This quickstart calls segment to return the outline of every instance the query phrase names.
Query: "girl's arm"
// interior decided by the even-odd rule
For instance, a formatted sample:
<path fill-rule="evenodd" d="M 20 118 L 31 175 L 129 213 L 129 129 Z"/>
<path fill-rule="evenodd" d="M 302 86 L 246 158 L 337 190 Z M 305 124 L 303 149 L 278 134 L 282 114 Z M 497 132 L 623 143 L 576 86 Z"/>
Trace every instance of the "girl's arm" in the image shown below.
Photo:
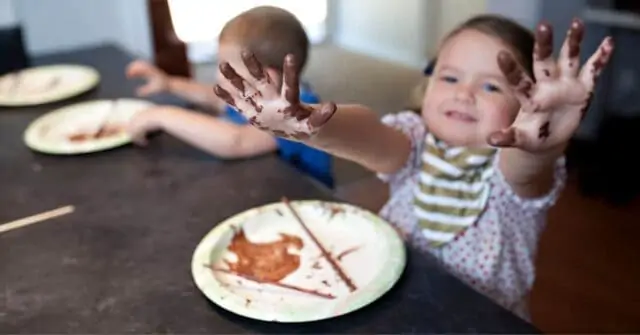
<path fill-rule="evenodd" d="M 582 21 L 574 19 L 557 61 L 552 58 L 551 27 L 543 23 L 537 28 L 534 62 L 535 84 L 517 64 L 510 54 L 504 52 L 499 55 L 498 62 L 521 105 L 521 110 L 510 128 L 493 133 L 488 140 L 490 144 L 501 147 L 499 159 L 499 168 L 507 181 L 518 195 L 525 197 L 536 197 L 547 193 L 552 186 L 554 166 L 558 158 L 563 155 L 568 142 L 578 127 L 588 106 L 595 87 L 595 81 L 609 60 L 613 50 L 613 40 L 609 37 L 605 38 L 598 49 L 580 70 L 579 64 L 580 48 L 580 39 L 584 34 Z"/>
<path fill-rule="evenodd" d="M 251 157 L 275 151 L 278 147 L 275 138 L 269 134 L 248 125 L 238 125 L 213 117 L 175 107 L 164 106 L 151 109 L 140 113 L 130 122 L 128 130 L 135 142 L 142 145 L 146 144 L 145 136 L 150 131 L 161 130 L 202 150 L 221 158 L 230 159 Z"/>
<path fill-rule="evenodd" d="M 334 155 L 357 163 L 375 172 L 382 173 L 392 173 L 404 166 L 410 154 L 411 146 L 409 138 L 400 131 L 383 124 L 377 114 L 366 107 L 359 105 L 338 105 L 335 113 L 320 130 L 317 134 L 305 140 L 307 144 L 328 152 Z"/>
<path fill-rule="evenodd" d="M 548 193 L 553 186 L 555 165 L 558 159 L 562 156 L 562 151 L 551 152 L 542 154 L 540 153 L 532 153 L 519 149 L 507 148 L 500 151 L 500 159 L 498 167 L 515 193 L 522 197 L 531 198 L 542 196 Z"/>
<path fill-rule="evenodd" d="M 250 123 L 260 129 L 281 137 L 301 141 L 337 156 L 354 161 L 376 172 L 391 173 L 401 168 L 409 157 L 411 146 L 410 140 L 402 132 L 383 125 L 376 114 L 368 108 L 357 105 L 336 105 L 332 103 L 313 105 L 301 104 L 299 100 L 299 74 L 296 70 L 295 58 L 291 55 L 287 55 L 283 68 L 283 82 L 281 90 L 252 54 L 243 51 L 242 56 L 244 66 L 237 71 L 228 63 L 220 63 L 220 70 L 225 80 L 221 80 L 214 90 L 217 95 L 228 104 L 236 107 L 248 119 Z M 246 74 L 241 77 L 238 73 Z"/>

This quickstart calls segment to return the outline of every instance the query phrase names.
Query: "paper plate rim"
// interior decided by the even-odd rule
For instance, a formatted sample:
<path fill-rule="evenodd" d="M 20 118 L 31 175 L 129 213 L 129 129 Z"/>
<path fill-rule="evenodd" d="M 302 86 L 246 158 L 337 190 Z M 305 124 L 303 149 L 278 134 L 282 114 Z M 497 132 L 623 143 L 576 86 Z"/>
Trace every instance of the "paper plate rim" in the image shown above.
<path fill-rule="evenodd" d="M 28 71 L 58 68 L 72 68 L 79 69 L 86 72 L 90 75 L 89 79 L 85 85 L 75 90 L 60 93 L 56 95 L 52 95 L 42 99 L 36 99 L 31 101 L 21 100 L 12 101 L 0 99 L 0 107 L 32 107 L 62 101 L 77 96 L 90 90 L 97 86 L 101 79 L 100 73 L 93 67 L 87 65 L 73 64 L 56 64 L 54 65 L 44 65 L 22 69 L 22 71 Z"/>
<path fill-rule="evenodd" d="M 205 235 L 198 244 L 193 253 L 191 264 L 191 272 L 195 285 L 209 301 L 228 311 L 241 316 L 262 321 L 284 323 L 299 323 L 319 321 L 337 317 L 348 314 L 367 306 L 380 298 L 396 284 L 404 272 L 407 258 L 405 245 L 403 240 L 395 229 L 385 220 L 372 212 L 352 204 L 336 201 L 310 200 L 292 200 L 290 204 L 297 206 L 321 204 L 326 205 L 336 205 L 351 208 L 368 218 L 371 223 L 380 229 L 389 242 L 388 249 L 390 253 L 390 266 L 380 273 L 373 282 L 355 292 L 356 298 L 350 298 L 348 303 L 339 311 L 318 309 L 314 316 L 289 314 L 280 314 L 276 317 L 246 307 L 246 304 L 233 302 L 233 299 L 226 299 L 222 298 L 225 292 L 231 294 L 226 288 L 213 278 L 212 272 L 204 264 L 210 260 L 220 239 L 232 232 L 232 227 L 236 227 L 257 212 L 283 206 L 283 202 L 274 202 L 251 208 L 236 214 L 220 222 Z"/>
<path fill-rule="evenodd" d="M 112 149 L 131 143 L 132 141 L 131 137 L 126 133 L 95 141 L 88 142 L 83 145 L 79 145 L 72 148 L 66 148 L 54 143 L 38 140 L 37 132 L 41 124 L 45 122 L 50 118 L 54 117 L 58 114 L 67 112 L 69 109 L 81 107 L 84 105 L 89 105 L 111 101 L 114 99 L 98 99 L 96 100 L 90 100 L 64 106 L 50 111 L 34 119 L 27 127 L 23 133 L 23 141 L 28 148 L 37 152 L 53 155 L 80 155 L 104 151 Z M 152 102 L 142 99 L 126 98 L 120 98 L 119 101 L 132 101 L 138 103 L 146 103 L 150 107 L 154 105 Z"/>

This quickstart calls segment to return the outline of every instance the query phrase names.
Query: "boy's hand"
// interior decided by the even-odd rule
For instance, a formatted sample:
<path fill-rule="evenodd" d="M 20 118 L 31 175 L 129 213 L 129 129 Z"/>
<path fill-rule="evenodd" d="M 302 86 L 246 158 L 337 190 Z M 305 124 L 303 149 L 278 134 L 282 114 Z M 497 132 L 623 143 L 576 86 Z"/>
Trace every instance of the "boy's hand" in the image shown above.
<path fill-rule="evenodd" d="M 169 77 L 166 73 L 155 66 L 143 60 L 136 60 L 129 64 L 126 70 L 126 76 L 129 78 L 142 78 L 146 80 L 145 84 L 137 89 L 136 93 L 139 96 L 145 97 L 154 94 L 161 93 L 168 90 L 169 81 Z"/>
<path fill-rule="evenodd" d="M 596 80 L 610 59 L 614 47 L 613 40 L 609 37 L 605 38 L 598 49 L 581 69 L 580 64 L 580 46 L 584 33 L 584 24 L 579 20 L 574 18 L 557 61 L 552 58 L 552 27 L 544 22 L 537 27 L 534 51 L 534 65 L 535 81 L 530 78 L 518 64 L 510 53 L 503 52 L 498 55 L 498 63 L 520 103 L 521 108 L 513 124 L 509 128 L 492 133 L 488 139 L 489 144 L 502 147 L 515 147 L 530 152 L 545 152 L 563 147 L 577 129 L 588 107 L 594 91 Z"/>
<path fill-rule="evenodd" d="M 164 114 L 169 113 L 172 107 L 167 107 L 162 106 L 158 107 L 153 107 L 135 114 L 131 119 L 127 125 L 127 131 L 133 142 L 138 145 L 143 146 L 147 145 L 147 134 L 156 131 L 161 130 L 162 121 Z"/>
<path fill-rule="evenodd" d="M 260 129 L 281 137 L 302 140 L 314 135 L 335 113 L 337 107 L 333 102 L 314 107 L 300 103 L 299 98 L 299 76 L 293 55 L 286 55 L 283 67 L 283 82 L 281 90 L 278 85 L 267 73 L 254 55 L 245 51 L 241 53 L 244 66 L 239 72 L 250 74 L 243 78 L 238 73 L 229 63 L 220 63 L 220 70 L 224 78 L 214 89 L 216 95 L 241 112 L 249 121 L 253 125 Z"/>

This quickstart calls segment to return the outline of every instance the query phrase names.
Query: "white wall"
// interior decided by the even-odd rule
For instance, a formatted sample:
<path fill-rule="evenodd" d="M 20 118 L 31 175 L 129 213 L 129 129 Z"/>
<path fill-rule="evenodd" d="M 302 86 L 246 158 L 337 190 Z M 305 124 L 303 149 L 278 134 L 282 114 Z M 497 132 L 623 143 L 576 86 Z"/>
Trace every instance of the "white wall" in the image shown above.
<path fill-rule="evenodd" d="M 149 18 L 147 4 L 147 0 L 109 0 L 114 2 L 117 8 L 117 16 L 121 25 L 120 34 L 115 37 L 115 40 L 128 50 L 137 55 L 149 59 L 153 58 L 153 46 L 151 24 Z M 90 0 L 94 2 L 97 0 Z"/>
<path fill-rule="evenodd" d="M 0 27 L 15 25 L 17 22 L 13 5 L 13 0 L 0 0 Z"/>
<path fill-rule="evenodd" d="M 150 58 L 152 54 L 152 44 L 145 0 L 57 0 L 53 1 L 33 0 L 18 0 L 14 4 L 16 14 L 23 26 L 26 45 L 28 52 L 35 55 L 66 50 L 110 42 L 116 43 L 133 53 L 141 57 Z"/>
<path fill-rule="evenodd" d="M 438 15 L 432 18 L 438 21 L 437 39 L 439 40 L 445 36 L 459 24 L 473 16 L 480 14 L 485 13 L 487 9 L 487 0 L 439 0 L 440 2 Z M 430 2 L 435 0 L 426 0 Z"/>
<path fill-rule="evenodd" d="M 542 13 L 542 0 L 486 0 L 487 4 L 487 11 L 491 13 L 500 14 L 511 18 L 530 29 L 534 29 L 540 20 Z"/>
<path fill-rule="evenodd" d="M 335 26 L 332 34 L 334 42 L 345 48 L 414 67 L 424 67 L 427 58 L 426 53 L 433 38 L 431 36 L 434 29 L 430 29 L 429 11 L 433 1 L 417 0 L 340 0 L 333 2 L 336 7 L 332 12 L 336 15 L 334 22 Z"/>
<path fill-rule="evenodd" d="M 487 0 L 398 0 L 394 1 L 382 0 L 335 0 L 335 29 L 332 34 L 333 39 L 338 45 L 351 50 L 414 67 L 423 68 L 428 59 L 435 54 L 439 40 L 458 24 L 465 20 L 469 17 L 486 11 Z"/>

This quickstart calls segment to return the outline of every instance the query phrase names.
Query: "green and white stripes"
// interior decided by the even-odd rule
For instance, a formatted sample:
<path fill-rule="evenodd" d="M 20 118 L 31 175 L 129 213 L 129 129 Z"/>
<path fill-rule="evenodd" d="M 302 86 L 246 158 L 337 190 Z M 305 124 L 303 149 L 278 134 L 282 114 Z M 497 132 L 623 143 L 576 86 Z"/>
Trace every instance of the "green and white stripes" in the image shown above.
<path fill-rule="evenodd" d="M 423 167 L 419 177 L 419 183 L 415 195 L 414 209 L 424 236 L 433 246 L 438 247 L 452 240 L 460 233 L 473 224 L 483 212 L 489 197 L 489 185 L 486 181 L 493 172 L 491 163 L 496 150 L 492 148 L 477 148 L 447 147 L 444 143 L 440 143 L 429 133 L 426 138 L 425 149 L 422 155 L 422 163 Z"/>

